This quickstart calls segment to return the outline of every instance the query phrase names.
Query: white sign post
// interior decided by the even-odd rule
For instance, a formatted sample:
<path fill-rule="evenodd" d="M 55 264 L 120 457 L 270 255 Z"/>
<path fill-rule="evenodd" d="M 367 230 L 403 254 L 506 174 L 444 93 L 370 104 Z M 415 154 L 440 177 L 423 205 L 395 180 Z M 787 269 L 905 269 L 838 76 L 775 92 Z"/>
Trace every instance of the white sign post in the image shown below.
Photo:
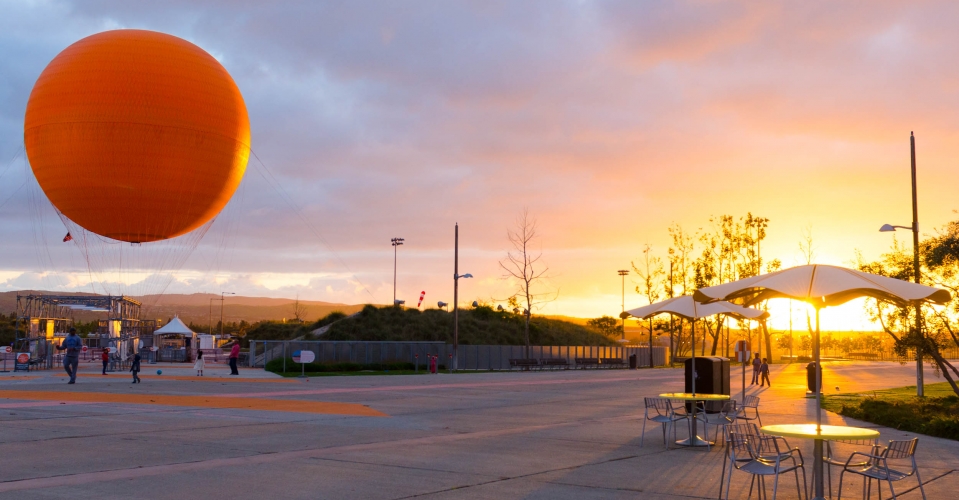
<path fill-rule="evenodd" d="M 315 359 L 315 355 L 313 351 L 307 350 L 298 350 L 293 353 L 293 361 L 301 364 L 301 374 L 300 378 L 305 378 L 305 364 L 313 362 Z"/>
<path fill-rule="evenodd" d="M 735 349 L 737 360 L 742 363 L 742 394 L 743 402 L 745 402 L 746 393 L 745 389 L 746 369 L 746 365 L 749 360 L 751 355 L 749 342 L 744 340 L 736 341 Z"/>

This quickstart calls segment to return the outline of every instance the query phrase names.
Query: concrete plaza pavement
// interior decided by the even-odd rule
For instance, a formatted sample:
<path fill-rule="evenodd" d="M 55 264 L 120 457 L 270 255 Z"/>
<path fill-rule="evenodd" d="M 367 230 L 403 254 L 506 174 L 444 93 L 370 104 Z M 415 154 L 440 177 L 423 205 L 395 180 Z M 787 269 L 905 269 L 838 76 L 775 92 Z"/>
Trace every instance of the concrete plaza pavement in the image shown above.
<path fill-rule="evenodd" d="M 240 377 L 229 377 L 226 367 L 209 366 L 205 378 L 195 377 L 189 367 L 163 366 L 164 375 L 154 375 L 156 365 L 148 365 L 141 384 L 131 385 L 126 375 L 103 376 L 94 368 L 83 366 L 77 385 L 68 385 L 62 371 L 0 374 L 0 498 L 332 498 L 336 499 L 639 498 L 659 499 L 716 498 L 723 461 L 722 450 L 664 449 L 659 425 L 647 424 L 645 446 L 640 447 L 644 397 L 683 389 L 680 369 L 616 370 L 331 377 L 286 380 L 260 370 L 242 369 Z M 805 372 L 800 365 L 773 366 L 771 389 L 749 388 L 746 393 L 760 395 L 763 424 L 803 422 L 813 418 L 812 401 L 804 398 Z M 837 362 L 824 365 L 827 391 L 856 392 L 915 384 L 914 365 L 876 362 Z M 920 435 L 918 459 L 929 499 L 955 498 L 959 487 L 959 443 Z M 745 498 L 749 487 L 746 473 L 734 473 L 730 497 Z M 798 498 L 792 476 L 782 477 L 779 498 Z M 912 437 L 894 429 L 880 428 L 883 441 Z M 803 449 L 811 478 L 811 442 L 790 441 Z M 827 414 L 826 422 L 873 426 Z M 739 371 L 733 367 L 733 393 L 739 393 Z M 905 480 L 900 491 L 915 487 L 915 480 Z M 846 482 L 850 493 L 858 493 L 858 483 Z M 918 490 L 906 493 L 902 498 L 919 498 Z"/>

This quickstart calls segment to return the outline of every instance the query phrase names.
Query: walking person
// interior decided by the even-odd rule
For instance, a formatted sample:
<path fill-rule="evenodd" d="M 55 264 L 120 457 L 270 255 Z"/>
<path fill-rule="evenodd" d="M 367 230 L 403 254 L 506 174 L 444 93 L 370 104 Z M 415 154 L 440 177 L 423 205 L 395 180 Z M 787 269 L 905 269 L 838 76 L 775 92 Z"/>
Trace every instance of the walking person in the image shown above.
<path fill-rule="evenodd" d="M 229 365 L 231 369 L 231 375 L 239 375 L 237 366 L 240 350 L 240 345 L 238 339 L 234 344 L 231 350 L 229 357 Z"/>
<path fill-rule="evenodd" d="M 760 374 L 760 370 L 762 362 L 758 353 L 757 353 L 754 358 L 752 362 L 753 371 L 752 375 L 751 384 L 749 385 L 755 385 L 759 383 Z"/>
<path fill-rule="evenodd" d="M 109 349 L 106 347 L 102 349 L 101 357 L 102 363 L 102 375 L 107 375 L 106 370 L 107 372 L 107 368 L 109 361 Z"/>
<path fill-rule="evenodd" d="M 205 365 L 205 361 L 203 358 L 203 353 L 201 349 L 198 353 L 197 358 L 194 365 L 194 370 L 198 371 L 197 372 L 197 376 L 203 376 L 203 372 Z"/>
<path fill-rule="evenodd" d="M 69 384 L 75 384 L 79 362 L 79 354 L 82 348 L 82 341 L 76 332 L 76 328 L 70 328 L 68 336 L 61 343 L 57 348 L 59 350 L 66 350 L 63 360 L 63 365 L 66 372 L 70 378 Z"/>
<path fill-rule="evenodd" d="M 138 374 L 141 369 L 141 357 L 139 354 L 135 354 L 131 367 L 130 371 L 132 372 L 133 379 L 133 383 L 140 383 L 140 379 L 138 376 Z"/>
<path fill-rule="evenodd" d="M 762 362 L 760 367 L 761 381 L 761 386 L 767 386 L 771 387 L 771 383 L 769 377 L 769 366 L 766 358 L 762 358 Z"/>

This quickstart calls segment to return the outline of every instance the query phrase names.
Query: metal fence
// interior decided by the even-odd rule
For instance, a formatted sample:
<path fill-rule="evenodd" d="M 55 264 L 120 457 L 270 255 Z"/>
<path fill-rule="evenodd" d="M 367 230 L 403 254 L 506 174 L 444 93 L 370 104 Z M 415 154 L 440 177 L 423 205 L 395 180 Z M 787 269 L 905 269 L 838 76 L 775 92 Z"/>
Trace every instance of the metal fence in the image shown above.
<path fill-rule="evenodd" d="M 376 342 L 342 341 L 250 341 L 249 367 L 263 367 L 273 359 L 289 358 L 297 350 L 308 350 L 313 352 L 318 363 L 350 362 L 359 363 L 407 362 L 427 366 L 427 355 L 438 356 L 440 364 L 448 366 L 452 359 L 452 345 L 440 342 Z M 525 352 L 525 346 L 497 345 L 459 345 L 457 367 L 464 370 L 510 370 L 509 360 L 519 358 L 546 359 L 566 359 L 570 367 L 574 366 L 575 358 L 614 358 L 628 361 L 630 355 L 636 354 L 638 366 L 649 366 L 650 358 L 649 347 L 553 346 L 531 346 L 529 356 Z M 653 362 L 655 366 L 666 365 L 669 348 L 653 346 Z"/>

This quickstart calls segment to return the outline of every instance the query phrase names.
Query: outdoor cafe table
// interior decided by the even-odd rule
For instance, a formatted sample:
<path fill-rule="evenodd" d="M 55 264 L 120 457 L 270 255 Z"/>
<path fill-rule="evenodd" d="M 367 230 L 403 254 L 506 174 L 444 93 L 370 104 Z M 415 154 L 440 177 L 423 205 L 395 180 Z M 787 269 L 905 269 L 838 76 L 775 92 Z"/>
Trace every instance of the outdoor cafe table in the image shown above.
<path fill-rule="evenodd" d="M 729 401 L 730 395 L 714 394 L 671 393 L 662 393 L 659 397 L 672 400 L 690 401 L 694 402 L 692 412 L 687 414 L 687 419 L 691 419 L 691 430 L 689 439 L 676 441 L 676 444 L 683 446 L 708 446 L 714 444 L 698 436 L 697 427 L 697 421 L 695 417 L 696 411 L 696 407 L 695 402 L 702 401 Z"/>
<path fill-rule="evenodd" d="M 879 437 L 879 432 L 873 429 L 848 426 L 821 425 L 821 431 L 817 432 L 815 424 L 780 424 L 778 425 L 768 425 L 761 428 L 760 432 L 770 435 L 784 437 L 815 439 L 830 441 L 845 440 L 856 440 L 875 439 Z"/>
<path fill-rule="evenodd" d="M 818 432 L 816 424 L 780 424 L 763 426 L 760 430 L 764 434 L 783 437 L 811 439 L 820 441 L 856 440 L 877 439 L 881 433 L 873 429 L 848 426 L 821 425 Z M 814 457 L 814 484 L 816 480 L 816 474 L 822 474 L 822 456 Z"/>

